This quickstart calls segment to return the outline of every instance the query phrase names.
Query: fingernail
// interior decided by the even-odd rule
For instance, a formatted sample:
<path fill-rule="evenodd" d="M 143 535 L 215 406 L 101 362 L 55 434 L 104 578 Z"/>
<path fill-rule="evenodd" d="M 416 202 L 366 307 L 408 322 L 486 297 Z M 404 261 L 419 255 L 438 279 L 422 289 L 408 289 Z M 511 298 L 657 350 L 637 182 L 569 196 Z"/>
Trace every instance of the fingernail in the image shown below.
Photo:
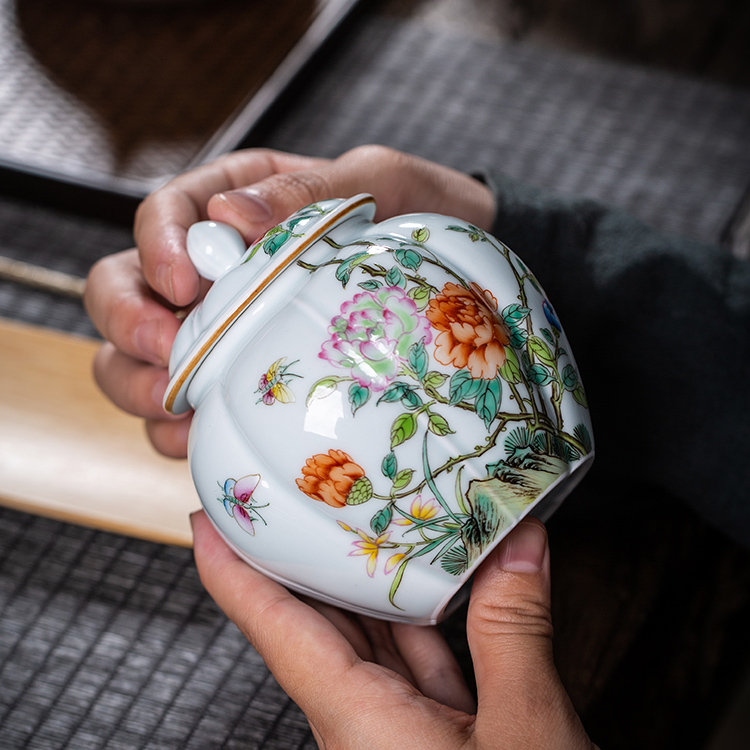
<path fill-rule="evenodd" d="M 167 298 L 173 302 L 175 302 L 172 278 L 172 272 L 171 265 L 166 263 L 158 266 L 156 270 L 156 280 L 162 294 L 164 294 Z"/>
<path fill-rule="evenodd" d="M 137 327 L 134 333 L 134 337 L 136 344 L 144 357 L 150 362 L 154 364 L 164 364 L 162 355 L 161 342 L 161 326 L 159 322 L 154 320 L 150 320 L 142 323 Z"/>
<path fill-rule="evenodd" d="M 540 571 L 543 565 L 547 542 L 546 533 L 544 528 L 535 523 L 527 521 L 519 524 L 503 541 L 498 562 L 501 568 L 510 572 L 531 573 L 536 573 Z"/>
<path fill-rule="evenodd" d="M 249 221 L 261 223 L 270 220 L 273 214 L 271 207 L 268 202 L 252 189 L 247 188 L 224 192 L 218 197 L 224 200 L 232 209 Z"/>
<path fill-rule="evenodd" d="M 152 389 L 152 398 L 154 403 L 160 407 L 163 407 L 164 396 L 166 392 L 169 381 L 169 377 L 168 372 L 164 371 L 158 378 Z"/>

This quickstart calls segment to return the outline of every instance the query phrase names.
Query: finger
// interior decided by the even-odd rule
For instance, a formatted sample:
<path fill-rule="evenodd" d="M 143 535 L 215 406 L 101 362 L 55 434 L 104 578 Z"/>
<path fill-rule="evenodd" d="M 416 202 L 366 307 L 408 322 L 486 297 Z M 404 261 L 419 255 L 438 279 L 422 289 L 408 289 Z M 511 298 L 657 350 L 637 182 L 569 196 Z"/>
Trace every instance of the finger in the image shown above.
<path fill-rule="evenodd" d="M 531 518 L 521 522 L 492 553 L 476 573 L 467 618 L 467 634 L 475 668 L 478 696 L 477 732 L 491 734 L 498 725 L 535 737 L 541 748 L 550 736 L 565 737 L 575 744 L 560 743 L 560 747 L 589 747 L 588 741 L 555 669 L 552 652 L 552 626 L 550 610 L 550 566 L 546 530 L 541 522 Z M 534 716 L 532 726 L 518 719 Z"/>
<path fill-rule="evenodd" d="M 371 643 L 355 615 L 341 609 L 306 596 L 300 596 L 301 600 L 328 619 L 335 628 L 340 631 L 353 647 L 359 658 L 365 661 L 375 661 L 375 656 Z"/>
<path fill-rule="evenodd" d="M 283 587 L 242 562 L 223 542 L 204 513 L 192 514 L 195 559 L 202 582 L 217 603 L 238 626 L 259 652 L 283 689 L 303 710 L 323 747 L 330 736 L 331 747 L 372 747 L 373 736 L 379 739 L 383 747 L 399 746 L 404 742 L 429 741 L 431 747 L 454 747 L 459 738 L 465 739 L 467 724 L 463 715 L 422 699 L 410 683 L 377 665 L 361 661 L 350 644 L 328 619 L 291 594 Z"/>
<path fill-rule="evenodd" d="M 288 590 L 242 561 L 221 539 L 204 512 L 191 515 L 194 537 L 194 555 L 203 585 L 226 614 L 242 631 L 259 652 L 284 689 L 307 712 L 305 704 L 313 704 L 321 689 L 337 693 L 342 689 L 341 680 L 360 659 L 352 647 L 328 619 L 291 594 Z"/>
<path fill-rule="evenodd" d="M 127 412 L 146 419 L 147 433 L 156 450 L 166 456 L 174 458 L 184 458 L 187 454 L 188 433 L 193 414 L 174 415 L 166 412 L 161 404 L 169 379 L 166 369 L 147 364 L 126 355 L 109 343 L 105 343 L 96 354 L 93 367 L 95 379 L 100 388 L 115 405 Z"/>
<path fill-rule="evenodd" d="M 394 638 L 391 624 L 385 621 L 364 616 L 359 616 L 358 621 L 370 644 L 373 654 L 372 661 L 400 675 L 417 688 L 416 680 L 409 667 L 405 656 L 401 654 Z"/>
<path fill-rule="evenodd" d="M 126 354 L 150 363 L 166 367 L 173 342 L 180 324 L 173 310 L 155 296 L 145 282 L 136 250 L 130 250 L 108 256 L 97 262 L 90 271 L 84 295 L 84 303 L 89 315 L 102 336 Z"/>
<path fill-rule="evenodd" d="M 436 628 L 394 623 L 392 630 L 395 642 L 413 676 L 414 683 L 423 694 L 443 704 L 473 715 L 476 710 L 476 702 L 465 680 L 457 660 L 445 640 Z"/>
<path fill-rule="evenodd" d="M 147 434 L 155 449 L 160 453 L 170 458 L 183 459 L 187 457 L 188 436 L 193 414 L 191 412 L 176 418 L 163 420 L 159 419 L 146 421 Z"/>
<path fill-rule="evenodd" d="M 188 228 L 194 223 L 207 218 L 206 207 L 211 196 L 219 192 L 235 189 L 258 181 L 280 170 L 308 169 L 322 160 L 259 149 L 235 152 L 220 157 L 214 161 L 178 176 L 151 195 L 140 205 L 136 214 L 134 231 L 146 279 L 154 289 L 178 306 L 186 306 L 195 300 L 199 292 L 199 277 L 186 254 L 186 237 Z"/>
<path fill-rule="evenodd" d="M 351 150 L 334 161 L 316 165 L 301 171 L 278 173 L 244 188 L 215 195 L 209 203 L 210 218 L 232 224 L 248 239 L 255 237 L 286 218 L 295 211 L 310 203 L 333 198 L 347 198 L 362 192 L 372 193 L 378 205 L 377 219 L 415 211 L 447 213 L 488 228 L 494 215 L 494 200 L 486 186 L 463 173 L 381 146 L 365 146 Z"/>
<path fill-rule="evenodd" d="M 162 400 L 168 384 L 169 376 L 165 368 L 149 364 L 125 354 L 108 341 L 98 351 L 94 359 L 94 373 L 95 379 L 100 388 L 116 406 L 131 414 L 148 419 L 176 419 L 163 410 Z"/>

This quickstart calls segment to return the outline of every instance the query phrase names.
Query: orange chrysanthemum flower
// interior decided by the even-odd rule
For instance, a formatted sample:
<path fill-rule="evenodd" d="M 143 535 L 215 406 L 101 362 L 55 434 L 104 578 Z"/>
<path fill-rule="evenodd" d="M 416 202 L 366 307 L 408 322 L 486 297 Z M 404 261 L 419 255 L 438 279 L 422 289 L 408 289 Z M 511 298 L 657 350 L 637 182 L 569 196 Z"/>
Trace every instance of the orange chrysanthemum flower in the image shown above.
<path fill-rule="evenodd" d="M 346 503 L 346 499 L 355 481 L 365 475 L 364 470 L 346 453 L 340 450 L 329 450 L 327 454 L 317 454 L 306 460 L 306 464 L 302 469 L 302 477 L 296 479 L 296 484 L 301 491 L 313 499 L 320 501 L 337 508 L 343 507 Z"/>

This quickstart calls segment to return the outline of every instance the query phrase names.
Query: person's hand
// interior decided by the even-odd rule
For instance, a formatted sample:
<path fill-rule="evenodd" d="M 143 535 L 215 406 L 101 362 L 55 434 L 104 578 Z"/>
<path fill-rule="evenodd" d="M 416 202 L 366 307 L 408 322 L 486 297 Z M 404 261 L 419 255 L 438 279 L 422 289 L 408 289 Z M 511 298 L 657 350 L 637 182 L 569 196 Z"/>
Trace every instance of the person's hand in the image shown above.
<path fill-rule="evenodd" d="M 242 233 L 248 245 L 295 211 L 311 203 L 331 198 L 347 198 L 364 191 L 374 195 L 378 206 L 376 220 L 414 211 L 445 213 L 489 229 L 495 211 L 490 190 L 471 177 L 427 161 L 378 146 L 357 147 L 333 161 L 263 150 L 238 151 L 180 176 L 147 198 L 138 209 L 135 224 L 136 249 L 108 256 L 92 267 L 84 300 L 91 319 L 107 341 L 96 357 L 94 368 L 99 386 L 118 406 L 147 420 L 148 434 L 158 451 L 174 457 L 185 456 L 190 416 L 169 416 L 161 406 L 168 381 L 167 368 L 169 353 L 180 324 L 177 312 L 197 302 L 206 290 L 186 253 L 186 236 L 189 225 L 206 218 L 231 224 Z"/>
<path fill-rule="evenodd" d="M 552 658 L 550 606 L 550 569 L 546 530 L 538 520 L 523 520 L 485 561 L 475 575 L 467 618 L 467 634 L 476 676 L 477 702 L 464 681 L 454 656 L 435 628 L 389 623 L 347 613 L 319 603 L 306 603 L 241 560 L 226 546 L 202 511 L 192 516 L 195 557 L 202 583 L 217 603 L 256 648 L 283 689 L 303 709 L 320 748 L 354 750 L 358 748 L 429 750 L 464 748 L 503 750 L 593 750 L 591 743 L 559 679 Z"/>

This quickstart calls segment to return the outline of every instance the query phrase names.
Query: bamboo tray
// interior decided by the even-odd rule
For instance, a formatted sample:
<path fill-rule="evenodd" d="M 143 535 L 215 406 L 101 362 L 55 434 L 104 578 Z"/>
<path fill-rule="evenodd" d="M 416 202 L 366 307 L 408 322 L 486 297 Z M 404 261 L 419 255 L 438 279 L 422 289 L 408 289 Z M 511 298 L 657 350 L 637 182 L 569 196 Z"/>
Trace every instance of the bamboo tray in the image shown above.
<path fill-rule="evenodd" d="M 185 461 L 170 460 L 157 454 L 148 441 L 141 420 L 121 412 L 101 394 L 93 380 L 91 364 L 98 345 L 95 341 L 0 319 L 0 504 L 37 514 L 162 543 L 192 546 L 189 513 L 201 507 Z"/>

